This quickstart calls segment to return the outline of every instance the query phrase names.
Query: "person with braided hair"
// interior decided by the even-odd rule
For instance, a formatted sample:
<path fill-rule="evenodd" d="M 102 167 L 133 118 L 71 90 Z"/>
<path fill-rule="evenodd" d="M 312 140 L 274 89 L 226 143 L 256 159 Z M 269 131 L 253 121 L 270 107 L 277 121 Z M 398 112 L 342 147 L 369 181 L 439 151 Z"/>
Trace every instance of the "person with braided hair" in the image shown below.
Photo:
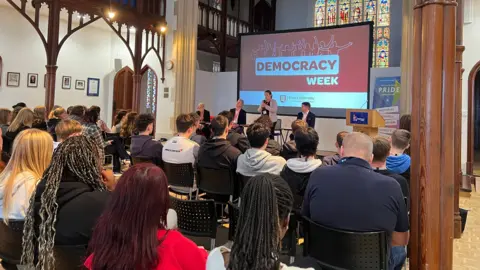
<path fill-rule="evenodd" d="M 23 235 L 23 242 L 22 265 L 29 267 L 34 267 L 34 258 L 38 258 L 35 269 L 55 270 L 55 259 L 53 255 L 53 246 L 58 245 L 66 245 L 87 246 L 91 237 L 93 229 L 98 218 L 101 214 L 110 195 L 105 185 L 114 182 L 112 171 L 102 173 L 98 150 L 94 141 L 86 136 L 75 136 L 67 139 L 59 145 L 54 154 L 50 165 L 46 170 L 31 198 L 28 210 L 26 214 Z"/>
<path fill-rule="evenodd" d="M 290 267 L 281 263 L 279 259 L 282 240 L 288 229 L 290 211 L 292 210 L 293 204 L 293 196 L 290 187 L 281 177 L 270 174 L 261 174 L 250 179 L 244 188 L 241 197 L 240 214 L 236 229 L 233 245 L 231 250 L 224 246 L 214 249 L 208 256 L 206 270 L 213 270 L 286 270 L 301 269 L 294 267 Z"/>

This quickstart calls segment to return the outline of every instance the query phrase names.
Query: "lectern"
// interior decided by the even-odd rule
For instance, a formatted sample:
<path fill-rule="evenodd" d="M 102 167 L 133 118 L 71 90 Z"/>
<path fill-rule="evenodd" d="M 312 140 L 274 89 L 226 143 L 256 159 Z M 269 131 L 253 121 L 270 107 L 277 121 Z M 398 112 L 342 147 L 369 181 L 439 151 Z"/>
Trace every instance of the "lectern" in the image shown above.
<path fill-rule="evenodd" d="M 353 126 L 353 132 L 361 132 L 366 134 L 370 136 L 370 137 L 374 137 L 378 135 L 378 129 L 385 126 L 385 121 L 378 111 L 374 110 L 356 109 L 347 109 L 346 116 L 346 124 L 349 126 Z"/>

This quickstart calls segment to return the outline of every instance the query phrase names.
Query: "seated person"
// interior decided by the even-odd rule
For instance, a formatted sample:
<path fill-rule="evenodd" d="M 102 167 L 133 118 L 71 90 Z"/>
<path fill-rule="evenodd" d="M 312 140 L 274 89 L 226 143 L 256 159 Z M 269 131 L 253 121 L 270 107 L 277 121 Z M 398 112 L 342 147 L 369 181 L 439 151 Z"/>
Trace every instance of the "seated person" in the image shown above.
<path fill-rule="evenodd" d="M 126 115 L 126 119 L 122 124 L 122 125 L 120 129 L 120 137 L 124 139 L 124 142 L 125 146 L 130 147 L 131 143 L 131 139 L 132 135 L 135 135 L 135 123 L 136 117 L 139 115 L 135 112 L 130 112 Z"/>
<path fill-rule="evenodd" d="M 230 112 L 233 116 L 233 120 L 229 122 L 233 122 L 232 125 L 233 130 L 241 134 L 245 133 L 244 132 L 243 126 L 246 125 L 246 119 L 247 115 L 245 110 L 243 110 L 244 102 L 242 99 L 239 99 L 236 104 L 235 108 L 230 109 Z"/>
<path fill-rule="evenodd" d="M 152 164 L 136 164 L 122 175 L 103 213 L 95 227 L 89 247 L 90 254 L 84 265 L 89 269 L 137 269 L 201 270 L 205 269 L 207 254 L 206 250 L 196 246 L 196 244 L 176 230 L 171 230 L 169 204 L 168 182 L 163 170 Z"/>
<path fill-rule="evenodd" d="M 406 149 L 410 148 L 410 132 L 406 130 L 400 129 L 396 129 L 392 134 L 390 139 L 391 143 L 391 147 L 390 154 L 387 158 L 387 169 L 397 174 L 401 174 L 403 176 L 408 180 L 410 179 L 410 170 L 411 160 L 410 156 L 404 153 Z"/>
<path fill-rule="evenodd" d="M 39 130 L 47 131 L 47 126 L 46 119 L 47 113 L 46 115 L 46 110 L 45 106 L 36 106 L 33 111 L 34 113 L 34 120 L 32 124 L 32 128 L 41 129 Z"/>
<path fill-rule="evenodd" d="M 237 160 L 241 153 L 238 149 L 232 146 L 229 141 L 226 140 L 230 127 L 228 120 L 226 117 L 219 115 L 214 118 L 211 123 L 211 127 L 213 134 L 213 138 L 209 140 L 200 147 L 198 155 L 198 167 L 210 168 L 211 169 L 220 169 L 224 168 L 229 169 L 235 173 L 237 164 Z"/>
<path fill-rule="evenodd" d="M 372 139 L 364 133 L 353 132 L 345 136 L 340 150 L 342 158 L 336 166 L 321 167 L 312 173 L 306 189 L 301 213 L 315 222 L 328 227 L 343 230 L 361 232 L 384 231 L 388 234 L 388 246 L 392 247 L 390 252 L 389 269 L 401 269 L 406 257 L 405 247 L 408 243 L 409 237 L 409 225 L 408 214 L 401 188 L 396 179 L 373 172 L 371 165 L 373 146 Z"/>
<path fill-rule="evenodd" d="M 410 199 L 409 185 L 406 179 L 402 176 L 394 173 L 387 169 L 386 162 L 388 156 L 389 156 L 391 149 L 390 142 L 385 138 L 379 136 L 373 139 L 373 159 L 371 165 L 375 172 L 394 178 L 400 185 L 403 194 L 407 204 L 407 209 L 409 209 Z"/>
<path fill-rule="evenodd" d="M 142 158 L 151 160 L 155 165 L 162 166 L 162 156 L 163 146 L 161 142 L 153 140 L 153 138 L 151 135 L 153 131 L 155 119 L 151 114 L 141 114 L 136 118 L 135 125 L 135 129 L 138 133 L 138 135 L 133 135 L 130 149 L 132 158 Z"/>
<path fill-rule="evenodd" d="M 83 119 L 83 135 L 84 135 L 94 140 L 97 146 L 99 153 L 100 160 L 104 160 L 105 152 L 104 148 L 112 143 L 110 141 L 106 142 L 103 137 L 100 129 L 97 125 L 98 117 L 97 111 L 89 109 L 85 113 Z M 71 118 L 74 120 L 76 118 Z"/>
<path fill-rule="evenodd" d="M 56 126 L 55 129 L 55 133 L 57 137 L 57 142 L 54 142 L 54 148 L 56 149 L 60 143 L 61 143 L 70 137 L 82 135 L 82 131 L 83 129 L 80 123 L 74 120 L 68 119 L 60 121 Z"/>
<path fill-rule="evenodd" d="M 116 114 L 113 125 L 111 129 L 111 133 L 120 133 L 122 125 L 126 122 L 127 119 L 126 116 L 128 113 L 129 112 L 125 110 L 121 110 Z"/>
<path fill-rule="evenodd" d="M 51 136 L 46 132 L 35 129 L 28 129 L 20 133 L 15 140 L 11 158 L 4 170 L 0 174 L 0 205 L 2 209 L 0 212 L 0 218 L 7 223 L 10 219 L 15 220 L 24 220 L 29 204 L 30 198 L 44 172 L 49 165 L 52 157 L 53 141 Z"/>
<path fill-rule="evenodd" d="M 306 128 L 302 129 L 298 129 L 295 133 L 295 140 L 300 157 L 287 160 L 287 163 L 280 175 L 289 185 L 295 197 L 295 208 L 300 208 L 303 202 L 303 198 L 311 173 L 316 169 L 322 165 L 322 161 L 316 158 L 316 151 L 319 141 L 319 137 L 316 131 L 312 128 Z"/>
<path fill-rule="evenodd" d="M 8 128 L 11 122 L 12 118 L 12 113 L 9 109 L 5 108 L 0 108 L 0 132 L 1 130 L 2 134 L 6 134 Z"/>
<path fill-rule="evenodd" d="M 210 121 L 210 113 L 209 111 L 205 109 L 205 107 L 204 103 L 199 103 L 198 107 L 197 108 L 197 112 L 196 112 L 200 117 L 200 121 L 204 123 L 209 123 Z"/>
<path fill-rule="evenodd" d="M 233 146 L 240 150 L 244 154 L 246 150 L 250 148 L 250 145 L 246 136 L 240 133 L 236 132 L 232 130 L 233 126 L 233 114 L 230 112 L 226 111 L 222 111 L 219 115 L 221 115 L 227 118 L 229 122 L 230 129 L 228 135 L 227 134 L 227 139 L 231 144 Z"/>
<path fill-rule="evenodd" d="M 298 113 L 297 119 L 305 121 L 309 127 L 315 128 L 316 115 L 311 112 L 310 113 L 311 104 L 308 102 L 303 102 L 302 104 L 301 111 L 302 112 Z"/>
<path fill-rule="evenodd" d="M 6 133 L 4 134 L 3 149 L 6 153 L 11 154 L 12 149 L 13 147 L 13 143 L 17 135 L 21 132 L 27 129 L 30 129 L 33 123 L 34 119 L 34 115 L 33 111 L 28 108 L 24 108 L 19 111 L 17 115 L 12 121 L 8 128 Z"/>
<path fill-rule="evenodd" d="M 49 133 L 53 135 L 54 133 L 56 136 L 55 129 L 56 127 L 60 121 L 68 119 L 69 117 L 64 108 L 60 107 L 58 108 L 57 108 L 51 112 L 51 119 L 50 117 L 47 123 L 47 129 Z"/>
<path fill-rule="evenodd" d="M 200 134 L 202 133 L 201 131 L 203 128 L 201 124 L 200 125 L 200 120 L 201 120 L 199 115 L 195 113 L 192 113 L 191 115 L 195 120 L 196 132 L 194 132 L 190 138 L 190 139 L 200 145 L 201 145 L 207 141 L 207 139 L 204 135 Z"/>
<path fill-rule="evenodd" d="M 287 160 L 298 157 L 298 153 L 296 145 L 294 138 L 294 134 L 299 130 L 301 129 L 305 129 L 308 127 L 306 122 L 302 120 L 296 120 L 291 124 L 292 132 L 291 140 L 283 145 L 281 153 L 281 156 L 285 158 Z"/>
<path fill-rule="evenodd" d="M 342 146 L 342 144 L 344 137 L 349 133 L 345 131 L 341 131 L 343 132 L 339 132 L 336 137 L 336 141 L 335 146 L 337 150 L 337 153 L 331 156 L 324 157 L 323 161 L 323 165 L 328 166 L 336 165 L 339 161 L 341 158 L 340 150 Z"/>
<path fill-rule="evenodd" d="M 180 114 L 176 119 L 176 127 L 178 134 L 174 137 L 168 140 L 164 145 L 162 152 L 162 156 L 163 162 L 175 164 L 179 164 L 190 163 L 195 166 L 198 155 L 199 145 L 195 142 L 189 139 L 194 132 L 196 131 L 195 118 L 193 118 L 191 114 Z"/>
<path fill-rule="evenodd" d="M 270 133 L 269 138 L 268 144 L 266 150 L 266 151 L 274 156 L 279 156 L 281 151 L 281 147 L 279 143 L 275 140 L 273 138 L 273 133 Z M 261 123 L 266 126 L 271 127 L 269 126 L 273 125 L 268 115 L 262 115 L 257 120 L 256 119 L 254 123 Z"/>
<path fill-rule="evenodd" d="M 286 163 L 285 159 L 281 157 L 273 156 L 265 150 L 268 144 L 270 133 L 270 126 L 258 122 L 249 126 L 247 130 L 247 136 L 252 148 L 247 150 L 246 152 L 238 157 L 237 168 L 237 173 L 238 173 L 244 176 L 254 176 L 265 173 L 269 173 L 279 175 Z"/>
<path fill-rule="evenodd" d="M 29 269 L 33 269 L 34 259 L 38 259 L 37 268 L 42 269 L 54 269 L 53 260 L 53 249 L 54 245 L 87 246 L 89 242 L 95 225 L 110 197 L 106 184 L 110 185 L 115 182 L 112 171 L 101 171 L 101 161 L 98 154 L 97 147 L 94 141 L 84 136 L 74 136 L 61 143 L 52 159 L 51 165 L 47 168 L 38 184 L 32 200 L 35 204 L 30 204 L 25 220 L 22 264 Z"/>
<path fill-rule="evenodd" d="M 231 249 L 225 246 L 216 248 L 210 252 L 207 262 L 206 270 L 224 270 L 229 269 L 233 270 L 256 269 L 273 269 L 277 270 L 300 269 L 293 267 L 288 267 L 279 261 L 280 253 L 281 241 L 288 229 L 290 211 L 292 210 L 293 202 L 293 198 L 292 193 L 288 185 L 281 177 L 269 174 L 256 176 L 249 181 L 243 190 L 239 218 L 237 222 L 237 228 Z"/>
<path fill-rule="evenodd" d="M 98 121 L 97 122 L 97 126 L 100 128 L 102 132 L 107 133 L 111 133 L 111 131 L 103 120 L 99 117 Z M 96 111 L 99 116 L 101 112 L 101 108 L 98 106 L 95 105 L 90 107 L 91 110 L 95 110 Z"/>

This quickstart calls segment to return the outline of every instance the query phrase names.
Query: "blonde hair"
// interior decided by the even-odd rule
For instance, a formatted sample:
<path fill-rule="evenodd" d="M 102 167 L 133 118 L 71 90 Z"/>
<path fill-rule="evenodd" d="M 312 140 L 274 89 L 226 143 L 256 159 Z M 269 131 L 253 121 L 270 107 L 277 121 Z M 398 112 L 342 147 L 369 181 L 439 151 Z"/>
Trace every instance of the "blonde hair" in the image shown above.
<path fill-rule="evenodd" d="M 24 108 L 20 110 L 18 114 L 12 122 L 7 130 L 7 131 L 14 132 L 18 130 L 22 125 L 30 127 L 32 126 L 34 119 L 34 114 L 32 110 L 28 108 Z"/>
<path fill-rule="evenodd" d="M 36 106 L 33 111 L 34 113 L 34 118 L 37 119 L 45 120 L 46 109 L 45 106 Z"/>
<path fill-rule="evenodd" d="M 57 125 L 55 129 L 55 133 L 57 137 L 57 140 L 61 140 L 63 141 L 65 140 L 73 134 L 82 132 L 82 125 L 77 121 L 69 119 L 65 119 L 67 120 L 60 121 Z"/>
<path fill-rule="evenodd" d="M 48 115 L 48 119 L 49 119 L 55 118 L 55 113 L 54 113 L 57 109 L 61 108 L 64 109 L 61 106 L 55 105 L 49 113 Z"/>
<path fill-rule="evenodd" d="M 51 111 L 48 117 L 50 119 L 59 119 L 59 118 L 62 114 L 66 113 L 66 110 L 64 108 L 60 107 L 57 108 Z"/>
<path fill-rule="evenodd" d="M 12 202 L 12 195 L 15 184 L 14 180 L 20 173 L 27 172 L 31 173 L 34 177 L 36 182 L 40 180 L 44 172 L 49 165 L 52 158 L 53 150 L 53 139 L 49 133 L 36 129 L 29 129 L 19 133 L 19 134 L 14 141 L 12 155 L 5 169 L 0 175 L 0 182 L 3 182 L 4 189 L 3 194 L 3 210 L 4 222 L 8 224 L 8 218 Z M 28 190 L 26 194 L 31 194 L 34 190 Z"/>
<path fill-rule="evenodd" d="M 0 108 L 0 124 L 8 124 L 8 120 L 9 116 L 12 112 L 9 109 L 5 108 Z"/>

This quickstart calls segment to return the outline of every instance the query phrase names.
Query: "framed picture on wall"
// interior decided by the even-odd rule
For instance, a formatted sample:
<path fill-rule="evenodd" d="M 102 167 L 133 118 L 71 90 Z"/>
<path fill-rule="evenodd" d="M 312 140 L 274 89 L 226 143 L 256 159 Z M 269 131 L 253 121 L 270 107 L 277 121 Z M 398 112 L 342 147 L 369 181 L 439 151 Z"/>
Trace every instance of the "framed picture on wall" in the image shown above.
<path fill-rule="evenodd" d="M 72 80 L 71 76 L 63 76 L 62 79 L 62 89 L 71 89 L 71 86 Z"/>
<path fill-rule="evenodd" d="M 96 78 L 88 78 L 87 83 L 87 96 L 99 96 L 99 93 L 100 79 Z"/>
<path fill-rule="evenodd" d="M 27 87 L 33 88 L 37 88 L 38 86 L 38 74 L 28 73 L 27 78 Z"/>
<path fill-rule="evenodd" d="M 20 73 L 14 72 L 8 72 L 7 75 L 7 86 L 12 87 L 19 87 L 20 85 Z"/>
<path fill-rule="evenodd" d="M 85 80 L 76 80 L 75 87 L 76 90 L 85 90 Z"/>

